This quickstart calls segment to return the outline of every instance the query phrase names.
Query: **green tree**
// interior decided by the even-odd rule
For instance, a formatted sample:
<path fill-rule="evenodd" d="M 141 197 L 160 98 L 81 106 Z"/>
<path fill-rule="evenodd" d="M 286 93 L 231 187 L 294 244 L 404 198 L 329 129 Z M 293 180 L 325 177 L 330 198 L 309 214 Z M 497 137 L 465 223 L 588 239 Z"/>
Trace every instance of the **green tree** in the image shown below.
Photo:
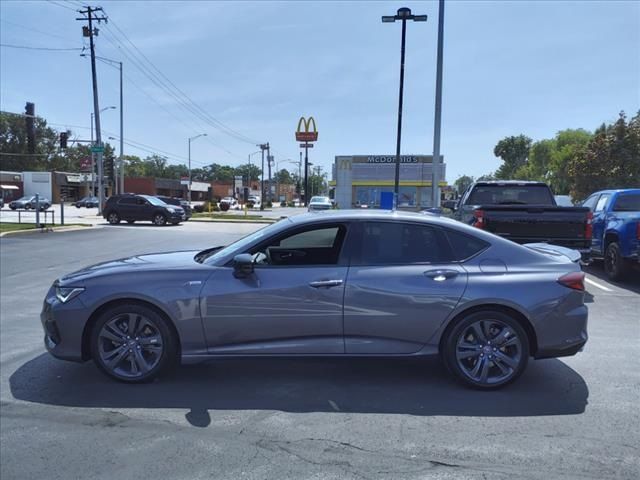
<path fill-rule="evenodd" d="M 532 140 L 524 135 L 506 137 L 499 141 L 494 150 L 494 155 L 502 159 L 503 163 L 496 172 L 495 176 L 500 179 L 512 179 L 518 169 L 526 165 Z"/>
<path fill-rule="evenodd" d="M 586 146 L 592 138 L 592 134 L 586 130 L 580 129 L 566 129 L 557 133 L 553 141 L 553 147 L 547 173 L 546 179 L 554 193 L 565 195 L 570 193 L 572 181 L 568 171 L 568 167 L 570 163 Z"/>
<path fill-rule="evenodd" d="M 466 175 L 462 175 L 455 180 L 454 186 L 458 194 L 462 195 L 470 185 L 474 182 L 474 177 Z"/>
<path fill-rule="evenodd" d="M 621 112 L 617 121 L 611 125 L 604 125 L 597 129 L 594 136 L 587 145 L 578 149 L 568 163 L 567 169 L 571 184 L 571 195 L 578 200 L 585 198 L 594 191 L 610 188 L 620 188 L 637 187 L 640 183 L 640 112 L 627 123 L 625 113 Z"/>
<path fill-rule="evenodd" d="M 40 117 L 35 117 L 35 154 L 30 154 L 27 147 L 27 136 L 26 125 L 24 116 L 6 112 L 0 112 L 0 153 L 0 169 L 12 171 L 37 171 L 50 170 L 50 157 L 56 154 L 59 148 L 59 136 L 58 132 L 47 126 L 46 120 Z"/>
<path fill-rule="evenodd" d="M 234 175 L 241 176 L 246 180 L 250 175 L 250 180 L 255 181 L 259 180 L 261 173 L 261 169 L 256 165 L 252 164 L 250 165 L 246 164 L 242 164 L 234 169 Z"/>
<path fill-rule="evenodd" d="M 294 180 L 291 174 L 288 170 L 284 169 L 282 169 L 279 171 L 274 173 L 274 181 L 283 184 L 293 184 Z"/>

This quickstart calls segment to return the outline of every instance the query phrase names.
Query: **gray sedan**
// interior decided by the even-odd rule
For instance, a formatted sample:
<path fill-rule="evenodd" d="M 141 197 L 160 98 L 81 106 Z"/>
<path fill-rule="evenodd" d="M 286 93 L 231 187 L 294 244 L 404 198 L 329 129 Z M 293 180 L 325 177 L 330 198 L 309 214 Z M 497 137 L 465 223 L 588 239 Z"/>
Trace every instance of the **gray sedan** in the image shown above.
<path fill-rule="evenodd" d="M 541 358 L 575 355 L 587 341 L 587 309 L 584 303 L 584 275 L 572 260 L 551 250 L 525 247 L 463 224 L 433 215 L 361 210 L 305 214 L 280 221 L 223 248 L 142 255 L 92 266 L 56 280 L 45 298 L 41 319 L 45 332 L 45 347 L 57 358 L 80 361 L 92 359 L 106 375 L 124 382 L 146 382 L 178 363 L 191 363 L 230 356 L 411 356 L 440 355 L 447 368 L 462 382 L 477 389 L 495 389 L 515 380 L 525 368 L 530 357 Z"/>

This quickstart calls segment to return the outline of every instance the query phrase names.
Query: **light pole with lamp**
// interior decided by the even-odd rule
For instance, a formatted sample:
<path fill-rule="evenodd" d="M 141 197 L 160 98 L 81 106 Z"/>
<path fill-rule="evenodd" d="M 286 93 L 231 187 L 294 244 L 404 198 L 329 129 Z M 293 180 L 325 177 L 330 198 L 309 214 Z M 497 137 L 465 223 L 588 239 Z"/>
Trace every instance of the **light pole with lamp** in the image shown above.
<path fill-rule="evenodd" d="M 91 175 L 92 181 L 91 192 L 91 196 L 95 196 L 95 156 L 92 150 L 91 155 Z M 94 138 L 93 134 L 94 130 L 94 112 L 91 112 L 90 116 L 91 138 L 91 146 L 94 147 Z M 99 175 L 98 182 L 98 197 L 102 199 L 103 198 L 101 194 L 102 190 L 103 178 Z M 116 106 L 111 106 L 100 109 L 100 113 L 112 109 L 116 109 Z M 103 205 L 99 204 L 99 213 L 101 213 L 102 206 Z M 102 172 L 102 167 L 100 164 L 99 168 L 99 172 Z"/>
<path fill-rule="evenodd" d="M 123 142 L 123 62 L 112 60 L 104 57 L 96 56 L 94 57 L 112 66 L 118 65 L 119 71 L 120 101 L 120 152 L 117 170 L 119 174 L 119 183 L 118 180 L 118 174 L 114 180 L 114 188 L 117 193 L 124 193 L 124 175 Z M 88 55 L 82 54 L 79 56 L 85 57 Z"/>
<path fill-rule="evenodd" d="M 200 137 L 207 136 L 207 133 L 204 133 L 191 137 L 188 138 L 188 200 L 190 206 L 191 204 L 191 149 L 191 142 L 196 139 Z"/>
<path fill-rule="evenodd" d="M 412 20 L 418 22 L 427 22 L 427 15 L 413 15 L 408 7 L 398 9 L 396 16 L 382 16 L 382 23 L 392 23 L 398 20 L 402 21 L 401 46 L 400 80 L 399 87 L 399 101 L 398 112 L 397 137 L 395 167 L 394 193 L 393 208 L 396 209 L 398 204 L 399 192 L 400 159 L 401 141 L 402 119 L 403 96 L 404 78 L 405 51 L 406 35 L 406 24 L 407 20 Z"/>

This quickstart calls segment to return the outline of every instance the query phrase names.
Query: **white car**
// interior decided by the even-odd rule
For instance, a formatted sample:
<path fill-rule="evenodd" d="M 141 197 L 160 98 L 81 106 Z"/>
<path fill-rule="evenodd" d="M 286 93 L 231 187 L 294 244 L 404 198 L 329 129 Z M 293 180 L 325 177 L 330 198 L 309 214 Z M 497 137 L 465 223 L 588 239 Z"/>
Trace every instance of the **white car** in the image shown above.
<path fill-rule="evenodd" d="M 250 195 L 248 198 L 248 205 L 253 208 L 260 208 L 261 203 L 261 199 L 260 196 L 256 195 Z"/>
<path fill-rule="evenodd" d="M 234 197 L 225 197 L 221 199 L 220 204 L 225 203 L 229 205 L 229 209 L 238 209 L 239 205 L 237 201 Z"/>
<path fill-rule="evenodd" d="M 308 207 L 309 212 L 313 211 L 322 210 L 330 210 L 332 207 L 332 203 L 329 197 L 319 196 L 315 196 L 311 198 Z"/>

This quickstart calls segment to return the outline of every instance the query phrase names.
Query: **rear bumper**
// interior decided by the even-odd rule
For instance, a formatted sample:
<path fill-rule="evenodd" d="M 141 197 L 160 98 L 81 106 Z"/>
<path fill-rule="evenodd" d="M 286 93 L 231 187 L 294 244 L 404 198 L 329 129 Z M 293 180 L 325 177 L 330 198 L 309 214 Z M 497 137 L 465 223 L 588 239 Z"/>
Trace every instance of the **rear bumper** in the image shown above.
<path fill-rule="evenodd" d="M 582 351 L 587 341 L 587 335 L 585 331 L 581 340 L 576 343 L 573 343 L 566 346 L 541 350 L 537 352 L 534 358 L 536 359 L 553 358 L 561 357 L 572 356 Z"/>

